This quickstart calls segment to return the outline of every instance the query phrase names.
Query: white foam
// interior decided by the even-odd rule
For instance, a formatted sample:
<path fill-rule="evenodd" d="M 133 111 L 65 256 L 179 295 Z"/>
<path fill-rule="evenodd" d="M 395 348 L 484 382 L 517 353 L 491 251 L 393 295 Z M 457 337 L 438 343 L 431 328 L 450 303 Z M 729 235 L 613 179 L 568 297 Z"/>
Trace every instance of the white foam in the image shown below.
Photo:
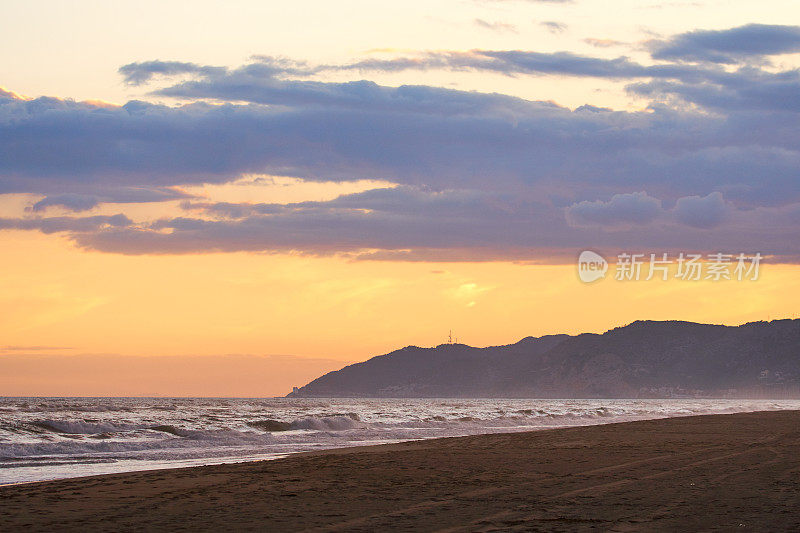
<path fill-rule="evenodd" d="M 363 428 L 369 427 L 360 421 L 357 416 L 339 415 L 334 416 L 325 416 L 321 417 L 311 416 L 295 420 L 290 425 L 290 429 L 304 429 L 322 431 L 339 431 Z"/>

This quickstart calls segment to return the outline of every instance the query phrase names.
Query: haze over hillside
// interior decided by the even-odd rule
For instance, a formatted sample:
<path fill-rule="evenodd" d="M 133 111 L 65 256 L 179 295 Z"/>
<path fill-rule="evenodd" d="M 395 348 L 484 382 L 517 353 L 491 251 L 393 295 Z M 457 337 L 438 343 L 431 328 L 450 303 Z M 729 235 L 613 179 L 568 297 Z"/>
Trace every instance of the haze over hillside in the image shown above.
<path fill-rule="evenodd" d="M 459 344 L 444 344 L 433 348 L 407 347 L 327 374 L 292 392 L 289 397 L 510 397 L 577 398 L 698 397 L 800 397 L 800 319 L 750 323 L 735 327 L 676 321 L 639 321 L 600 334 L 558 335 L 525 338 L 512 345 L 480 348 Z"/>

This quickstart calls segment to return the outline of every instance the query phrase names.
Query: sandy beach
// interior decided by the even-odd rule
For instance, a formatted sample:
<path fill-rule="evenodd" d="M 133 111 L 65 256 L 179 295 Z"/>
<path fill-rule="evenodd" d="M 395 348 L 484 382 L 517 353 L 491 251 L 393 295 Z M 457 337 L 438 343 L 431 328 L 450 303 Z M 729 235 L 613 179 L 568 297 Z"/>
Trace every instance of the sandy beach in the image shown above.
<path fill-rule="evenodd" d="M 583 530 L 731 530 L 784 531 L 800 529 L 800 411 L 781 411 L 664 419 L 513 434 L 501 434 L 439 439 L 298 455 L 271 461 L 120 474 L 0 487 L 0 530 L 160 530 L 369 531 L 386 530 L 461 531 L 522 530 L 566 531 Z"/>

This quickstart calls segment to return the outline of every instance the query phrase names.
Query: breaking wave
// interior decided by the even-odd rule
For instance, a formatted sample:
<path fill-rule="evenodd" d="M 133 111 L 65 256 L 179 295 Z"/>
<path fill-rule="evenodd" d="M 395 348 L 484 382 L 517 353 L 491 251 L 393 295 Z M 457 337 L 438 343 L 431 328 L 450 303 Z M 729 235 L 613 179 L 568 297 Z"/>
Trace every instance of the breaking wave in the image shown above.
<path fill-rule="evenodd" d="M 128 424 L 107 423 L 99 422 L 89 422 L 82 420 L 37 420 L 31 424 L 44 430 L 51 431 L 58 433 L 78 435 L 83 434 L 90 435 L 135 429 L 138 427 Z"/>
<path fill-rule="evenodd" d="M 354 413 L 344 415 L 325 416 L 321 417 L 311 416 L 295 420 L 290 423 L 290 429 L 300 429 L 322 431 L 340 431 L 365 428 L 369 426 L 361 422 L 359 416 Z"/>
<path fill-rule="evenodd" d="M 219 462 L 272 458 L 301 451 L 427 438 L 530 430 L 700 414 L 800 408 L 799 401 L 695 400 L 518 400 L 248 399 L 34 399 L 0 398 L 0 483 Z"/>

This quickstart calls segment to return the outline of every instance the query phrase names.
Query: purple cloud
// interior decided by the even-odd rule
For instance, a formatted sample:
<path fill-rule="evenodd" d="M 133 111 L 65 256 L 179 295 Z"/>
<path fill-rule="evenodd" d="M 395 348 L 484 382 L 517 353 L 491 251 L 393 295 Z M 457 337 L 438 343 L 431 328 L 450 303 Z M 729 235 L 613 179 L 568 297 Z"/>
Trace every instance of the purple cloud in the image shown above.
<path fill-rule="evenodd" d="M 697 30 L 679 34 L 662 41 L 653 41 L 650 45 L 652 55 L 655 59 L 720 63 L 736 63 L 749 58 L 761 59 L 765 56 L 800 52 L 800 26 L 749 24 L 734 28 L 722 30 Z"/>
<path fill-rule="evenodd" d="M 686 33 L 652 46 L 662 62 L 644 65 L 624 56 L 611 59 L 521 50 L 486 50 L 430 52 L 383 60 L 370 59 L 341 65 L 311 65 L 290 59 L 261 56 L 237 69 L 160 60 L 126 65 L 119 70 L 128 84 L 144 84 L 156 77 L 181 77 L 154 94 L 178 100 L 173 107 L 134 101 L 118 107 L 50 98 L 25 99 L 0 90 L 0 191 L 42 195 L 29 212 L 37 215 L 52 207 L 82 212 L 104 203 L 155 202 L 184 198 L 185 216 L 137 224 L 122 214 L 111 217 L 10 217 L 0 219 L 0 228 L 64 233 L 83 247 L 117 253 L 178 253 L 245 250 L 351 254 L 362 258 L 522 257 L 564 255 L 578 247 L 701 247 L 739 245 L 784 257 L 797 257 L 800 153 L 800 79 L 798 72 L 755 67 L 755 60 L 794 49 L 791 27 L 745 27 L 724 33 Z M 588 104 L 573 110 L 548 102 L 420 85 L 391 87 L 369 81 L 325 82 L 309 78 L 322 71 L 420 70 L 437 68 L 528 75 L 578 76 L 624 80 L 631 94 L 651 101 L 642 112 L 615 111 Z M 248 173 L 287 175 L 318 181 L 385 180 L 398 185 L 318 202 L 248 204 L 192 199 L 177 188 L 181 185 L 230 182 Z M 741 36 L 753 30 L 773 37 L 760 44 L 744 43 Z M 745 62 L 732 68 L 713 63 L 710 53 Z"/>
<path fill-rule="evenodd" d="M 567 217 L 571 224 L 578 226 L 607 226 L 648 224 L 657 218 L 662 213 L 661 201 L 647 195 L 644 191 L 635 193 L 614 195 L 608 202 L 599 201 L 584 201 L 568 207 L 566 211 Z"/>
<path fill-rule="evenodd" d="M 674 210 L 674 214 L 678 220 L 687 225 L 694 227 L 707 229 L 716 227 L 720 225 L 728 214 L 728 207 L 725 202 L 721 193 L 714 192 L 704 197 L 696 196 L 683 197 L 677 200 Z"/>

